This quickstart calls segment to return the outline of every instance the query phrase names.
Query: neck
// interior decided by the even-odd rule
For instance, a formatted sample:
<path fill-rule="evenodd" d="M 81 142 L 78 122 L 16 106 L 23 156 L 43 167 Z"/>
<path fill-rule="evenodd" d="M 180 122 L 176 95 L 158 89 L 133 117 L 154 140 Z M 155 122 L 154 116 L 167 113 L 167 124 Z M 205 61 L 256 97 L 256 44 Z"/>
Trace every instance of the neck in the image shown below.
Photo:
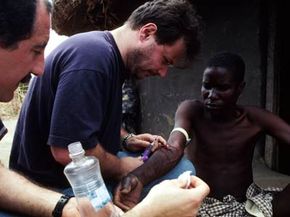
<path fill-rule="evenodd" d="M 120 27 L 111 31 L 111 35 L 112 34 L 115 41 L 122 57 L 123 63 L 124 61 L 125 66 L 127 66 L 127 55 L 129 51 L 133 48 L 136 42 L 136 36 L 137 32 L 132 30 L 129 26 L 128 24 L 125 24 Z"/>
<path fill-rule="evenodd" d="M 209 110 L 205 109 L 205 114 L 206 118 L 207 118 L 213 121 L 218 122 L 230 122 L 234 120 L 240 116 L 241 114 L 241 113 L 237 107 L 235 107 L 231 108 L 222 110 Z"/>

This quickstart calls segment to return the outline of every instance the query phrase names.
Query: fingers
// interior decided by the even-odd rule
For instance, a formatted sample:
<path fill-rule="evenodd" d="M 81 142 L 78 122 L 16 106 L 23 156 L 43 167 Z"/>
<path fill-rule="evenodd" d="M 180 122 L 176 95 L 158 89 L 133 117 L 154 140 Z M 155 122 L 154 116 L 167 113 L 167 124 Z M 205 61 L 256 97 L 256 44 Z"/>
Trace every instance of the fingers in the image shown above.
<path fill-rule="evenodd" d="M 133 190 L 137 184 L 137 180 L 135 179 L 133 179 L 127 176 L 127 177 L 124 178 L 121 182 L 121 186 L 120 190 L 121 192 L 126 194 L 130 192 L 131 192 L 132 188 Z"/>
<path fill-rule="evenodd" d="M 136 135 L 132 137 L 127 141 L 128 147 L 131 151 L 140 151 L 147 147 L 151 142 L 149 141 L 151 141 L 149 135 L 152 135 L 150 134 L 138 134 L 140 135 Z"/>
<path fill-rule="evenodd" d="M 121 182 L 116 189 L 114 197 L 114 203 L 123 210 L 126 211 L 130 209 L 135 206 L 138 202 L 143 188 L 142 184 L 139 181 L 134 175 L 129 174 L 127 177 L 123 178 Z"/>
<path fill-rule="evenodd" d="M 117 206 L 121 209 L 125 211 L 130 209 L 130 207 L 124 203 L 120 202 L 122 201 L 121 198 L 120 194 L 118 193 L 117 193 L 114 198 L 114 202 L 116 206 Z"/>
<path fill-rule="evenodd" d="M 156 135 L 158 143 L 162 146 L 167 146 L 167 142 L 166 141 L 162 136 Z"/>
<path fill-rule="evenodd" d="M 188 187 L 189 190 L 196 195 L 199 195 L 199 198 L 203 198 L 202 199 L 207 195 L 209 194 L 210 190 L 209 186 L 201 179 L 196 176 L 190 176 L 190 183 Z M 186 186 L 188 181 L 187 179 L 174 179 L 172 180 L 164 181 L 159 184 L 168 185 L 174 185 L 179 188 L 185 188 L 185 184 Z"/>
<path fill-rule="evenodd" d="M 152 151 L 153 152 L 158 149 L 162 147 L 166 147 L 168 146 L 165 139 L 161 136 L 155 135 L 154 134 L 154 139 L 152 143 L 153 144 Z"/>
<path fill-rule="evenodd" d="M 183 172 L 180 176 L 179 174 L 178 180 L 181 185 L 181 186 L 179 187 L 184 188 L 186 189 L 190 187 L 191 183 L 191 175 L 190 177 L 191 171 L 187 171 Z"/>
<path fill-rule="evenodd" d="M 210 190 L 209 186 L 201 179 L 196 176 L 191 176 L 191 183 L 189 188 L 194 188 L 197 194 L 201 195 L 203 198 L 207 195 L 209 194 Z"/>
<path fill-rule="evenodd" d="M 116 189 L 114 197 L 114 202 L 120 209 L 125 210 L 129 210 L 130 208 L 130 204 L 129 206 L 128 200 L 123 201 L 125 200 L 122 198 L 126 197 L 126 194 L 129 194 L 132 189 L 132 188 L 130 184 L 130 179 L 126 179 L 122 180 L 118 187 Z"/>
<path fill-rule="evenodd" d="M 143 149 L 147 147 L 151 144 L 153 144 L 153 150 L 151 151 L 154 151 L 161 147 L 167 147 L 167 145 L 166 141 L 162 136 L 150 134 L 149 133 L 146 133 L 142 134 L 134 135 L 134 136 L 127 140 L 128 147 L 134 151 L 138 151 Z"/>

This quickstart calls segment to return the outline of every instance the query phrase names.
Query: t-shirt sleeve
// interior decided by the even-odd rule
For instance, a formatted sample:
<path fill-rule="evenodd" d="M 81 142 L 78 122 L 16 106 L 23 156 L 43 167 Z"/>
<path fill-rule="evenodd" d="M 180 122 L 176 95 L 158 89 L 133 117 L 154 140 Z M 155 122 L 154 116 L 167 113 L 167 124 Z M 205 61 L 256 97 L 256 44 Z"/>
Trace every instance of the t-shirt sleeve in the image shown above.
<path fill-rule="evenodd" d="M 48 144 L 51 145 L 61 147 L 65 147 L 69 144 L 76 141 L 80 141 L 85 149 L 89 149 L 94 147 L 99 143 L 98 138 L 103 118 L 103 100 L 106 90 L 107 77 L 103 73 L 91 70 L 79 70 L 77 71 L 63 72 L 60 77 L 53 107 L 52 114 L 49 137 L 48 138 Z"/>

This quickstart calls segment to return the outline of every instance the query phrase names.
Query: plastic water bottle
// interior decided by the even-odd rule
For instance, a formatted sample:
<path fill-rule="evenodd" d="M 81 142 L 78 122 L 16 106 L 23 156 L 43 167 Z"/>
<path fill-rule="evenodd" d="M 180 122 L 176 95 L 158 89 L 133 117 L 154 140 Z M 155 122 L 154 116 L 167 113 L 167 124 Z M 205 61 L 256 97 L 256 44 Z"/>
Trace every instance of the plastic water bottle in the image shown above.
<path fill-rule="evenodd" d="M 80 142 L 75 142 L 68 146 L 69 151 L 69 155 L 72 160 L 72 162 L 65 167 L 64 172 L 72 188 L 78 203 L 79 209 L 82 217 L 92 217 L 97 215 L 99 217 L 115 217 L 120 216 L 117 211 L 112 202 L 111 198 L 105 185 L 101 174 L 100 169 L 99 162 L 97 158 L 92 156 L 85 156 L 85 153 Z"/>

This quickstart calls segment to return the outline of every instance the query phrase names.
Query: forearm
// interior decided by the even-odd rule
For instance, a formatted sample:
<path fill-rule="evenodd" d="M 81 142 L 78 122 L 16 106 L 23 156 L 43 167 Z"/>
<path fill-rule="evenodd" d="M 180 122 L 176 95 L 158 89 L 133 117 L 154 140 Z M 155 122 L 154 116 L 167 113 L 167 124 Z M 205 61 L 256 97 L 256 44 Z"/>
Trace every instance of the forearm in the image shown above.
<path fill-rule="evenodd" d="M 19 212 L 24 214 L 28 214 L 32 216 L 52 217 L 52 212 L 57 202 L 61 196 L 61 194 L 42 188 L 34 184 L 25 178 L 19 175 L 18 174 L 0 166 L 0 196 L 1 200 L 0 205 L 1 209 L 10 210 L 14 212 Z"/>
<path fill-rule="evenodd" d="M 163 175 L 171 169 L 178 163 L 181 158 L 183 154 L 183 150 L 175 147 L 174 146 L 170 146 L 167 148 L 162 148 L 152 154 L 148 161 L 141 166 L 137 168 L 133 171 L 130 173 L 136 176 L 142 182 L 143 186 L 158 178 Z"/>
<path fill-rule="evenodd" d="M 106 178 L 112 179 L 119 180 L 123 174 L 122 168 L 121 161 L 118 157 L 104 150 L 100 144 L 98 144 L 95 148 L 88 150 L 86 150 L 86 155 L 91 155 L 97 157 L 99 160 L 100 165 L 102 174 L 103 177 Z"/>
<path fill-rule="evenodd" d="M 103 176 L 107 178 L 111 178 L 115 180 L 120 180 L 123 175 L 122 167 L 121 166 L 121 162 L 119 158 L 109 153 L 105 153 L 107 154 L 100 159 L 99 158 Z"/>
<path fill-rule="evenodd" d="M 158 178 L 163 175 L 175 166 L 179 161 L 182 157 L 184 153 L 184 144 L 186 144 L 186 140 L 184 135 L 179 132 L 175 132 L 171 134 L 170 135 L 170 136 L 167 143 L 168 144 L 167 148 L 162 148 L 153 153 L 151 157 L 150 157 L 148 161 L 138 168 L 131 172 L 134 175 L 142 182 L 143 186 Z"/>

